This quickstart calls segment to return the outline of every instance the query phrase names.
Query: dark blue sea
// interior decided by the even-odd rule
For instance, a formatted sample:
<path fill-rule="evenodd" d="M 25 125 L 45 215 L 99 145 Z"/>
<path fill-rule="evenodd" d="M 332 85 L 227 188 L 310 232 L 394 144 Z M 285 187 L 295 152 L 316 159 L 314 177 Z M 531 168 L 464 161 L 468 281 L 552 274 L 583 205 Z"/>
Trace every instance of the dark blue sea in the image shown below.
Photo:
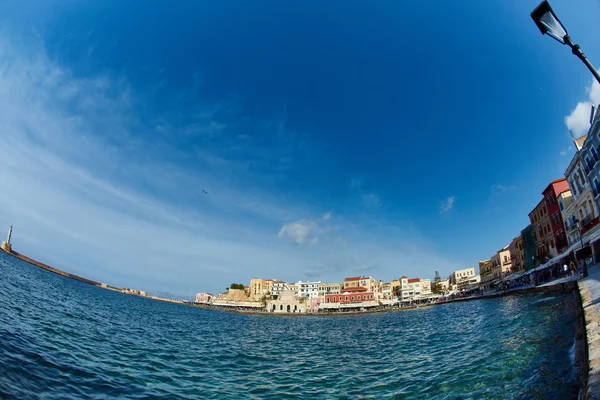
<path fill-rule="evenodd" d="M 241 315 L 160 302 L 97 288 L 44 271 L 6 255 L 0 253 L 0 397 L 19 399 L 117 398 L 266 399 L 346 398 L 403 399 L 568 399 L 577 395 L 573 373 L 574 297 L 568 294 L 555 297 L 519 296 L 473 301 L 391 313 L 336 317 L 289 317 Z"/>

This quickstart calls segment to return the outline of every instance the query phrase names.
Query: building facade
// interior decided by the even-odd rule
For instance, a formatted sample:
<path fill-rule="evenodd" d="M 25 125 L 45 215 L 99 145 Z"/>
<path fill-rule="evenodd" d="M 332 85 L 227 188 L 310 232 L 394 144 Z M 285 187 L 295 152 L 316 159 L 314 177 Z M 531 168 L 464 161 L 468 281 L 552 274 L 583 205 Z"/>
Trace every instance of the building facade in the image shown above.
<path fill-rule="evenodd" d="M 355 277 L 351 277 L 345 278 L 344 283 L 344 289 L 347 289 L 355 287 L 361 287 L 365 288 L 371 292 L 376 292 L 377 282 L 374 278 L 370 277 L 360 276 Z"/>
<path fill-rule="evenodd" d="M 201 292 L 203 293 L 197 293 L 195 298 L 195 302 L 198 303 L 202 303 L 206 304 L 211 302 L 211 300 L 215 297 L 213 294 L 205 292 Z"/>
<path fill-rule="evenodd" d="M 457 270 L 452 273 L 449 278 L 451 290 L 458 290 L 459 283 L 465 280 L 468 280 L 476 276 L 474 268 L 467 268 L 465 269 Z"/>
<path fill-rule="evenodd" d="M 551 182 L 542 193 L 548 213 L 552 234 L 551 244 L 555 247 L 557 254 L 561 254 L 563 252 L 569 247 L 558 199 L 562 193 L 569 191 L 569 186 L 566 178 L 562 177 Z"/>
<path fill-rule="evenodd" d="M 481 284 L 485 289 L 485 290 L 489 290 L 492 279 L 492 263 L 491 258 L 487 260 L 479 261 L 479 272 Z"/>
<path fill-rule="evenodd" d="M 324 301 L 326 303 L 339 303 L 343 304 L 352 303 L 359 303 L 367 301 L 373 301 L 375 296 L 373 292 L 367 290 L 363 287 L 353 287 L 344 290 L 339 294 L 326 294 Z"/>
<path fill-rule="evenodd" d="M 519 235 L 511 241 L 509 246 L 509 250 L 511 257 L 512 268 L 513 272 L 519 272 L 524 271 L 525 267 L 524 263 L 525 259 L 524 252 L 523 239 L 521 235 Z"/>
<path fill-rule="evenodd" d="M 297 281 L 297 296 L 311 299 L 314 298 L 319 297 L 319 286 L 321 283 L 320 281 L 314 282 L 309 282 Z"/>
<path fill-rule="evenodd" d="M 524 263 L 524 267 L 526 271 L 533 269 L 538 266 L 537 251 L 537 247 L 534 230 L 534 227 L 530 224 L 521 231 L 521 234 L 523 246 Z M 483 282 L 483 276 L 482 279 Z"/>
<path fill-rule="evenodd" d="M 294 292 L 289 290 L 285 290 L 279 294 L 279 298 L 275 300 L 270 300 L 266 302 L 265 308 L 267 312 L 278 313 L 306 313 L 308 308 L 310 307 L 310 302 L 305 298 L 297 298 Z"/>
<path fill-rule="evenodd" d="M 270 293 L 273 295 L 280 295 L 283 291 L 288 289 L 286 283 L 282 281 L 274 280 L 271 283 L 271 288 Z"/>
<path fill-rule="evenodd" d="M 556 249 L 554 245 L 554 236 L 550 224 L 550 220 L 546 206 L 545 199 L 542 199 L 529 214 L 530 222 L 533 229 L 534 237 L 536 245 L 536 262 L 538 265 L 557 255 Z"/>
<path fill-rule="evenodd" d="M 511 254 L 507 246 L 497 252 L 491 259 L 492 267 L 492 280 L 496 281 L 506 276 L 512 272 L 512 265 Z"/>
<path fill-rule="evenodd" d="M 327 294 L 340 294 L 342 289 L 344 285 L 341 283 L 320 283 L 318 289 L 318 297 L 324 298 L 323 297 Z"/>
<path fill-rule="evenodd" d="M 432 293 L 431 286 L 431 280 L 429 279 L 420 279 L 421 289 L 421 294 L 424 295 L 428 295 Z"/>

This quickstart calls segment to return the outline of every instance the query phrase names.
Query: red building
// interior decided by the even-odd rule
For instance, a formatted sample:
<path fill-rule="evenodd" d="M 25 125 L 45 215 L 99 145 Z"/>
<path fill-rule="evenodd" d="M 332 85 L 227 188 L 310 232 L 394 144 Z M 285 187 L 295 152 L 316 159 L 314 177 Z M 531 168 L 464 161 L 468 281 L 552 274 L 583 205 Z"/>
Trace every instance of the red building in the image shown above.
<path fill-rule="evenodd" d="M 325 294 L 325 303 L 340 303 L 342 304 L 347 303 L 369 301 L 374 301 L 374 296 L 373 292 L 369 291 L 363 287 L 355 287 L 351 288 L 343 289 L 342 294 Z"/>
<path fill-rule="evenodd" d="M 554 238 L 554 241 L 556 249 L 559 254 L 568 248 L 568 242 L 562 217 L 560 208 L 557 199 L 560 194 L 569 189 L 568 181 L 564 177 L 552 181 L 542 193 L 545 201 L 547 211 L 550 218 L 550 223 Z"/>

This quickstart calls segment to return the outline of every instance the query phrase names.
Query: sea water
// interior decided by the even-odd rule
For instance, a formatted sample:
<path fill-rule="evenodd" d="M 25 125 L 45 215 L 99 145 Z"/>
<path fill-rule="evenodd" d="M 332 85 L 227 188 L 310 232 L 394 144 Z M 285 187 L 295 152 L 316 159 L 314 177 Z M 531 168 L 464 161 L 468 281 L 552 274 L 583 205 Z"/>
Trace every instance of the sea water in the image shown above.
<path fill-rule="evenodd" d="M 259 398 L 264 399 L 299 398 L 498 399 L 564 399 L 576 396 L 578 387 L 574 381 L 571 353 L 574 339 L 574 295 L 544 296 L 516 296 L 456 303 L 389 313 L 323 317 L 281 317 L 270 315 L 243 315 L 161 302 L 102 289 L 47 272 L 4 254 L 0 254 L 0 397 L 22 399 L 49 398 Z"/>

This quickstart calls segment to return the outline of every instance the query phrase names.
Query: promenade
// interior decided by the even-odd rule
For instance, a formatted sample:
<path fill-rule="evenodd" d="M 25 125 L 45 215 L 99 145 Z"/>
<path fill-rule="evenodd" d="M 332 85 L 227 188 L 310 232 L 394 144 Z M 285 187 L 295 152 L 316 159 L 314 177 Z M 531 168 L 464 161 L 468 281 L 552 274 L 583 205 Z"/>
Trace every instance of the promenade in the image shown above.
<path fill-rule="evenodd" d="M 589 272 L 588 277 L 579 281 L 579 287 L 585 319 L 589 362 L 589 368 L 586 399 L 600 399 L 600 263 L 589 268 Z"/>

